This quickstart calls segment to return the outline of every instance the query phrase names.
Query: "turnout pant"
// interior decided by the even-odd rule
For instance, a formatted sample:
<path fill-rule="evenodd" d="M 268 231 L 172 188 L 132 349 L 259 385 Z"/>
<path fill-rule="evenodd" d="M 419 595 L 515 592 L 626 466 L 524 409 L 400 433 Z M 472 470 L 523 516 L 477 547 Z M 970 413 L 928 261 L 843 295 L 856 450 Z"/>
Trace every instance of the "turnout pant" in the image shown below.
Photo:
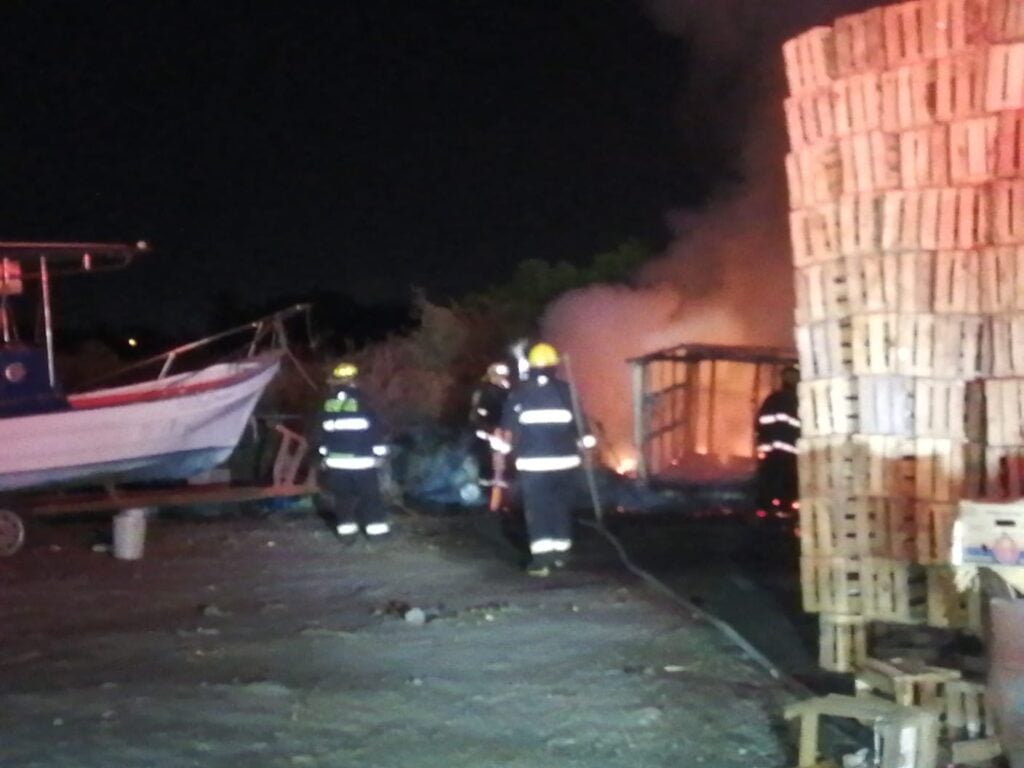
<path fill-rule="evenodd" d="M 575 497 L 577 469 L 549 471 L 519 471 L 519 479 L 532 560 L 539 563 L 549 562 L 568 552 L 572 545 L 572 511 Z"/>
<path fill-rule="evenodd" d="M 356 534 L 360 528 L 370 536 L 389 531 L 387 512 L 381 494 L 377 469 L 344 470 L 334 469 L 323 472 L 325 485 L 333 497 L 335 522 L 338 527 L 339 535 Z"/>

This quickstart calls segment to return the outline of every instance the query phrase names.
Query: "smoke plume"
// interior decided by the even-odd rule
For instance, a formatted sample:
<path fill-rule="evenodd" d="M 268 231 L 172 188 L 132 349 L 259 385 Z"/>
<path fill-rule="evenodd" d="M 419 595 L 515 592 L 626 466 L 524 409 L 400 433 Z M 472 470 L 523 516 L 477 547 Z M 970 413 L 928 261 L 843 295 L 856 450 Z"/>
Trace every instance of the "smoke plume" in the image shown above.
<path fill-rule="evenodd" d="M 782 107 L 786 92 L 780 47 L 786 38 L 817 24 L 828 24 L 838 16 L 880 4 L 863 0 L 720 0 L 644 0 L 644 8 L 658 29 L 687 41 L 691 61 L 682 83 L 677 110 L 684 125 L 700 121 L 700 135 L 713 137 L 721 159 L 721 181 L 701 210 L 674 210 L 665 215 L 673 239 L 662 256 L 646 267 L 630 286 L 597 286 L 566 293 L 548 307 L 542 322 L 543 333 L 569 354 L 586 409 L 604 423 L 609 441 L 620 448 L 631 443 L 630 383 L 626 360 L 671 345 L 689 342 L 766 345 L 792 348 L 793 300 L 784 160 L 788 148 Z"/>

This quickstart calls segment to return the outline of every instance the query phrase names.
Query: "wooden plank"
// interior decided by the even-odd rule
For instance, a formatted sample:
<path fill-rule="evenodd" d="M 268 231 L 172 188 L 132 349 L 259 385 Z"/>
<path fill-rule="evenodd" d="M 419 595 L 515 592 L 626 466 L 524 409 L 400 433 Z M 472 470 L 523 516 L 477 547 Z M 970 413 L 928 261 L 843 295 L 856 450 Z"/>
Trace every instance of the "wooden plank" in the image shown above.
<path fill-rule="evenodd" d="M 915 561 L 924 564 L 949 564 L 952 552 L 952 527 L 956 517 L 955 507 L 951 502 L 919 501 L 914 503 L 915 527 Z"/>
<path fill-rule="evenodd" d="M 801 499 L 818 497 L 831 498 L 848 498 L 853 494 L 854 478 L 854 465 L 853 446 L 848 437 L 842 436 L 829 436 L 831 437 L 800 438 L 798 444 L 798 472 Z"/>
<path fill-rule="evenodd" d="M 866 625 L 863 617 L 821 613 L 819 617 L 819 664 L 824 670 L 836 672 L 852 672 L 867 656 L 867 648 Z M 833 715 L 839 712 L 828 712 Z"/>
<path fill-rule="evenodd" d="M 1024 175 L 1024 111 L 1001 111 L 997 117 L 997 130 L 995 156 L 995 175 L 1004 178 L 1014 178 Z"/>
<path fill-rule="evenodd" d="M 953 185 L 983 183 L 989 181 L 995 173 L 996 148 L 999 118 L 994 115 L 957 120 L 949 124 L 949 180 Z"/>
<path fill-rule="evenodd" d="M 916 553 L 916 534 L 914 510 L 914 502 L 908 499 L 898 498 L 879 498 L 868 500 L 872 513 L 869 517 L 869 522 L 873 522 L 876 527 L 870 540 L 872 544 L 870 555 L 875 557 L 892 558 L 899 560 L 912 560 Z"/>
<path fill-rule="evenodd" d="M 992 228 L 992 240 L 997 245 L 1015 245 L 1024 244 L 1024 178 L 1013 180 L 997 180 L 991 184 Z"/>
<path fill-rule="evenodd" d="M 991 446 L 1020 446 L 1024 441 L 1024 379 L 988 379 L 983 384 L 985 393 L 986 413 L 986 443 Z"/>
<path fill-rule="evenodd" d="M 794 266 L 800 266 L 837 258 L 841 255 L 838 210 L 836 203 L 790 212 L 790 228 L 793 250 Z"/>
<path fill-rule="evenodd" d="M 902 623 L 923 623 L 927 616 L 927 600 L 926 573 L 922 567 L 913 563 L 886 558 L 873 558 L 864 558 L 861 568 L 862 608 L 865 618 Z"/>
<path fill-rule="evenodd" d="M 972 251 L 939 251 L 935 258 L 935 268 L 934 309 L 935 313 L 976 314 L 981 312 L 982 295 L 981 284 L 981 271 L 982 265 L 977 253 Z"/>
<path fill-rule="evenodd" d="M 944 125 L 934 125 L 928 127 L 903 131 L 899 135 L 900 185 L 905 189 L 916 189 L 946 186 L 949 182 L 948 126 Z"/>
<path fill-rule="evenodd" d="M 886 65 L 891 68 L 918 62 L 925 58 L 924 45 L 925 41 L 922 20 L 922 3 L 918 0 L 883 7 L 883 22 Z"/>
<path fill-rule="evenodd" d="M 801 584 L 804 612 L 835 613 L 857 615 L 862 610 L 861 560 L 847 557 L 801 557 Z"/>
<path fill-rule="evenodd" d="M 866 255 L 878 252 L 882 233 L 882 222 L 881 197 L 873 194 L 861 194 L 842 197 L 837 204 L 836 209 L 838 223 L 839 253 L 846 256 Z"/>
<path fill-rule="evenodd" d="M 996 42 L 1012 42 L 1024 40 L 1024 5 L 1018 0 L 988 0 L 988 12 L 987 39 Z"/>
<path fill-rule="evenodd" d="M 992 357 L 991 362 L 991 375 L 995 377 L 1003 377 L 1024 376 L 1024 317 L 1012 314 L 1000 316 L 993 316 L 988 319 Z"/>
<path fill-rule="evenodd" d="M 979 764 L 994 760 L 1003 754 L 1001 743 L 997 737 L 983 739 L 958 741 L 951 744 L 951 755 L 952 763 L 956 765 L 970 765 Z"/>
<path fill-rule="evenodd" d="M 985 104 L 989 58 L 985 51 L 979 50 L 945 58 L 939 58 L 936 64 L 935 87 L 935 119 L 941 122 L 947 122 L 983 114 L 986 110 Z"/>
<path fill-rule="evenodd" d="M 916 378 L 912 380 L 913 392 L 913 434 L 920 437 L 967 439 L 966 392 L 966 382 L 954 379 L 938 379 Z"/>
<path fill-rule="evenodd" d="M 884 192 L 881 202 L 880 244 L 875 246 L 874 250 L 882 250 L 887 252 L 916 251 L 921 249 L 922 217 L 930 211 L 923 206 L 938 190 L 905 190 Z M 848 255 L 856 255 L 864 252 L 847 250 L 847 244 L 845 238 L 842 244 L 843 252 Z M 841 200 L 840 205 L 840 229 L 843 234 L 843 204 Z"/>
<path fill-rule="evenodd" d="M 981 312 L 988 314 L 1006 313 L 1024 308 L 1024 246 L 985 247 L 977 252 L 979 263 L 981 299 Z"/>
<path fill-rule="evenodd" d="M 997 112 L 1003 110 L 1018 110 L 1024 108 L 1024 88 L 1020 87 L 1024 79 L 1024 42 L 1001 45 L 994 45 L 989 49 L 989 53 L 985 102 L 986 109 L 991 112 Z"/>
<path fill-rule="evenodd" d="M 898 350 L 899 316 L 893 313 L 880 313 L 878 314 L 858 315 L 851 317 L 852 337 L 852 373 L 857 374 L 889 374 L 898 372 Z"/>

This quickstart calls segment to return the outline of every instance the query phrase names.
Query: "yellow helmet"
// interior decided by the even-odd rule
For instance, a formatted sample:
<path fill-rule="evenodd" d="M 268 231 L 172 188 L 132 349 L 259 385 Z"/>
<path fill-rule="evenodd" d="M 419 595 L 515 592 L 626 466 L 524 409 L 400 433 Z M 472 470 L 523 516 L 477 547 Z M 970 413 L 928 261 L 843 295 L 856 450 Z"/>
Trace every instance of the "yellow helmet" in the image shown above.
<path fill-rule="evenodd" d="M 544 368 L 556 366 L 559 362 L 559 357 L 558 353 L 554 347 L 547 343 L 543 342 L 533 345 L 529 351 L 527 359 L 531 367 L 538 368 Z"/>
<path fill-rule="evenodd" d="M 331 372 L 330 379 L 333 382 L 345 382 L 354 379 L 358 374 L 358 367 L 354 364 L 350 362 L 341 362 L 334 367 Z"/>

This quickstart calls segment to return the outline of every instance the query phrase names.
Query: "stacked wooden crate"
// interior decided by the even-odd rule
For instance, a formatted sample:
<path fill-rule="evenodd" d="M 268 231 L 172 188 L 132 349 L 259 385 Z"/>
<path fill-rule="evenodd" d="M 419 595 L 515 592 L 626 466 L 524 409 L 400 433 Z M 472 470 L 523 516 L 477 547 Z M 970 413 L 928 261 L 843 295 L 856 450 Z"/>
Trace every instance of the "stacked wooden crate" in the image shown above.
<path fill-rule="evenodd" d="M 865 659 L 865 625 L 874 620 L 966 627 L 977 623 L 977 599 L 954 590 L 948 566 L 953 509 L 963 496 L 1024 495 L 1024 0 L 914 0 L 845 17 L 789 40 L 783 49 L 790 94 L 783 105 L 792 151 L 786 156 L 796 297 L 796 338 L 801 364 L 800 402 L 803 431 L 800 448 L 802 583 L 805 610 L 821 613 L 821 662 L 828 670 L 849 671 Z"/>

